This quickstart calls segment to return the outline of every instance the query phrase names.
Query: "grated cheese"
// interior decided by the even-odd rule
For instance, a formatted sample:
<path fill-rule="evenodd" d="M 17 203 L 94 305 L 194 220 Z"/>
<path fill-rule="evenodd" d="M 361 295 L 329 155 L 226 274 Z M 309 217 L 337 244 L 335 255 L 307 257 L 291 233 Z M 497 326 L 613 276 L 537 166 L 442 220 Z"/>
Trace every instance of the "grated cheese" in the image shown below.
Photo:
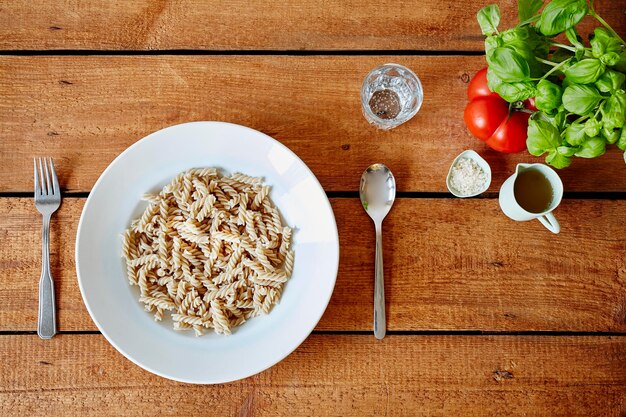
<path fill-rule="evenodd" d="M 473 160 L 469 158 L 463 157 L 458 160 L 452 168 L 450 179 L 450 186 L 456 190 L 461 195 L 466 196 L 478 193 L 482 191 L 486 183 L 487 178 L 482 168 Z"/>

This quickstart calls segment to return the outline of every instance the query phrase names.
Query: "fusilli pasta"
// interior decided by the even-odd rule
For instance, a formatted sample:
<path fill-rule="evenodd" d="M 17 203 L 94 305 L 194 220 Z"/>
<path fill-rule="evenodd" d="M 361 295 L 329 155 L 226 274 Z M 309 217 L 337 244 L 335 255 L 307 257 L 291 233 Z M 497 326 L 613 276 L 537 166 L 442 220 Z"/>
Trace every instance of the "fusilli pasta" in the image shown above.
<path fill-rule="evenodd" d="M 178 175 L 157 194 L 147 194 L 143 197 L 150 204 L 144 212 L 123 234 L 122 256 L 125 260 L 129 284 L 138 286 L 140 291 L 139 301 L 160 321 L 166 310 L 170 312 L 176 330 L 194 329 L 196 335 L 201 335 L 209 328 L 220 334 L 230 334 L 233 328 L 244 323 L 249 318 L 268 313 L 279 301 L 284 285 L 291 275 L 294 263 L 294 253 L 291 247 L 292 229 L 282 225 L 279 213 L 269 199 L 269 188 L 261 179 L 238 173 L 222 178 L 214 168 L 190 169 Z"/>

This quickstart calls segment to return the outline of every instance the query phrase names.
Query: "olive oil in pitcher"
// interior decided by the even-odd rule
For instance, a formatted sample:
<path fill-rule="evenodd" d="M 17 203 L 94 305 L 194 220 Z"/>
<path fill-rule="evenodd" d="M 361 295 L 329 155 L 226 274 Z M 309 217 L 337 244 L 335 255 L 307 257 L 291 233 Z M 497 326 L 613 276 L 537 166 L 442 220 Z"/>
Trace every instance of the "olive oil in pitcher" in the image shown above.
<path fill-rule="evenodd" d="M 541 213 L 549 209 L 554 197 L 554 191 L 550 182 L 541 172 L 535 169 L 521 171 L 515 180 L 514 187 L 514 192 L 515 198 L 521 207 L 525 210 L 531 213 Z"/>

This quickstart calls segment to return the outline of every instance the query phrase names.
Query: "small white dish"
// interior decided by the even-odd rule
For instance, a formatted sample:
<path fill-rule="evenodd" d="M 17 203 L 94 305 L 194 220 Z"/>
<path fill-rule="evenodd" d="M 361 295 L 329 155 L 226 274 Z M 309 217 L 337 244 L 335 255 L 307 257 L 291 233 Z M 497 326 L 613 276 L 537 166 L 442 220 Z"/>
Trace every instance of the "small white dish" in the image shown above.
<path fill-rule="evenodd" d="M 489 188 L 491 181 L 491 170 L 489 165 L 486 160 L 473 150 L 465 150 L 458 155 L 451 164 L 446 180 L 448 190 L 456 197 L 463 198 L 473 197 L 485 192 Z M 461 158 L 467 158 L 476 162 L 478 166 L 485 172 L 486 180 L 484 186 L 477 192 L 471 194 L 465 195 L 462 194 L 452 186 L 450 182 L 453 168 Z"/>
<path fill-rule="evenodd" d="M 282 360 L 300 345 L 311 332 L 324 313 L 334 288 L 339 260 L 339 244 L 336 224 L 331 206 L 323 189 L 309 168 L 288 148 L 265 134 L 243 126 L 219 122 L 194 122 L 169 127 L 154 133 L 135 143 L 114 160 L 97 181 L 87 200 L 79 223 L 76 242 L 76 266 L 79 286 L 87 309 L 98 328 L 111 344 L 126 357 L 146 370 L 166 378 L 184 382 L 208 384 L 229 382 L 256 374 Z M 268 315 L 251 319 L 228 336 L 210 333 L 196 338 L 193 333 L 173 331 L 169 318 L 158 324 L 144 311 L 135 288 L 129 286 L 121 257 L 122 245 L 121 235 L 132 219 L 141 214 L 146 205 L 139 200 L 144 193 L 158 191 L 178 173 L 193 167 L 219 167 L 225 174 L 239 171 L 250 175 L 263 177 L 272 188 L 271 197 L 287 223 L 294 227 L 295 264 L 292 277 L 286 285 L 280 303 Z"/>

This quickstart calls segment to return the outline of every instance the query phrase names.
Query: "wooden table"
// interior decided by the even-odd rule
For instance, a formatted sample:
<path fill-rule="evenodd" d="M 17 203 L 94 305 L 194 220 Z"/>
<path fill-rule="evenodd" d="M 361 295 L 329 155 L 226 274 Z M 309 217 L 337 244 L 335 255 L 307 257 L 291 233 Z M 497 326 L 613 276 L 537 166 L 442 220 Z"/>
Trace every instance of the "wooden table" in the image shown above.
<path fill-rule="evenodd" d="M 467 82 L 484 64 L 482 37 L 473 15 L 486 1 L 427 0 L 404 2 L 290 0 L 271 3 L 260 0 L 131 1 L 5 0 L 0 4 L 0 199 L 0 272 L 0 415 L 178 415 L 255 416 L 476 415 L 625 416 L 626 407 L 626 167 L 617 149 L 593 160 L 576 159 L 572 167 L 561 172 L 567 193 L 556 213 L 564 230 L 553 236 L 537 222 L 515 223 L 501 213 L 496 199 L 499 186 L 519 161 L 538 161 L 526 153 L 509 156 L 492 152 L 468 133 L 462 119 Z M 222 120 L 243 124 L 265 132 L 289 146 L 311 167 L 330 197 L 338 223 L 342 255 L 336 288 L 328 310 L 312 335 L 286 360 L 254 377 L 221 386 L 192 386 L 158 378 L 127 361 L 100 335 L 86 311 L 77 286 L 73 256 L 77 224 L 85 199 L 101 171 L 124 149 L 147 134 L 170 125 L 195 120 Z M 66 198 L 52 225 L 52 268 L 57 287 L 59 336 L 44 342 L 36 336 L 37 286 L 40 270 L 40 218 L 32 202 L 32 158 L 36 155 L 54 156 Z M 421 77 L 425 92 L 423 108 L 413 120 L 389 133 L 369 127 L 360 112 L 359 90 L 363 77 L 373 66 L 390 61 L 407 65 Z M 386 162 L 396 175 L 399 197 L 386 223 L 385 252 L 388 336 L 377 342 L 371 333 L 374 254 L 373 227 L 356 198 L 361 171 L 373 162 Z M 484 198 L 460 200 L 446 193 L 445 178 L 451 159 L 468 147 L 484 155 L 493 168 L 493 185 Z M 626 27 L 623 1 L 597 0 L 600 13 L 621 34 Z M 512 24 L 517 8 L 512 0 L 501 0 L 503 26 Z"/>

